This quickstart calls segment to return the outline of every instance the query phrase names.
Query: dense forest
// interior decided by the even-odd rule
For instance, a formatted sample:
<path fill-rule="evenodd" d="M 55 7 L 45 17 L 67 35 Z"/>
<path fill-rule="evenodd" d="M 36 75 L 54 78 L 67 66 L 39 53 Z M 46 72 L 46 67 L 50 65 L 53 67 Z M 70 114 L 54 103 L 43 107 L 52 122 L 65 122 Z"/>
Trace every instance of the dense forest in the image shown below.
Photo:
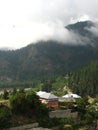
<path fill-rule="evenodd" d="M 98 94 L 98 61 L 96 61 L 92 63 L 85 67 L 84 67 L 78 71 L 77 71 L 74 73 L 69 74 L 70 76 L 69 75 L 69 80 L 68 84 L 71 89 L 75 92 L 83 96 L 83 95 L 87 95 L 94 96 Z"/>
<path fill-rule="evenodd" d="M 97 48 L 93 47 L 89 45 L 85 46 L 81 45 L 74 46 L 62 44 L 58 43 L 54 41 L 48 41 L 46 42 L 40 42 L 35 45 L 29 45 L 26 47 L 19 50 L 11 51 L 0 51 L 0 81 L 5 81 L 3 82 L 10 81 L 19 81 L 39 79 L 44 79 L 53 78 L 53 77 L 66 75 L 69 72 L 75 70 L 78 68 L 80 68 L 85 65 L 91 61 L 98 59 L 98 52 Z"/>

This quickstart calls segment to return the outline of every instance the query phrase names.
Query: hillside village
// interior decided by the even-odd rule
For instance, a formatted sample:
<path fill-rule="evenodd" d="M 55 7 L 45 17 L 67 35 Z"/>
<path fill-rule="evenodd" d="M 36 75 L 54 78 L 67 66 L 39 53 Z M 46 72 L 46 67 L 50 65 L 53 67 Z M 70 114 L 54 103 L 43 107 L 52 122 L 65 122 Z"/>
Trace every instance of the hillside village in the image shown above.
<path fill-rule="evenodd" d="M 89 97 L 82 97 L 76 94 L 73 94 L 68 88 L 68 93 L 60 97 L 60 96 L 55 95 L 55 94 L 43 91 L 38 91 L 33 93 L 31 88 L 25 88 L 27 89 L 22 90 L 24 89 L 19 90 L 19 89 L 13 94 L 12 95 L 13 91 L 9 91 L 10 95 L 5 99 L 0 100 L 0 109 L 5 106 L 6 106 L 12 109 L 11 103 L 12 103 L 13 107 L 16 107 L 14 106 L 17 104 L 18 105 L 18 108 L 19 109 L 13 108 L 13 109 L 17 109 L 15 110 L 19 117 L 17 117 L 16 121 L 14 121 L 15 125 L 14 123 L 12 126 L 13 128 L 13 125 L 16 129 L 15 124 L 15 122 L 19 123 L 18 126 L 19 125 L 24 124 L 25 126 L 25 123 L 32 123 L 32 120 L 34 123 L 35 118 L 31 116 L 30 118 L 21 111 L 21 113 L 19 112 L 21 108 L 21 104 L 23 105 L 23 102 L 27 99 L 23 99 L 26 97 L 22 96 L 26 94 L 27 97 L 31 95 L 33 96 L 31 98 L 30 96 L 31 103 L 34 103 L 35 101 L 35 97 L 39 100 L 35 109 L 39 111 L 36 112 L 40 113 L 40 111 L 40 110 L 43 111 L 43 109 L 46 113 L 48 112 L 48 114 L 45 118 L 46 118 L 45 124 L 43 126 L 43 120 L 41 125 L 39 122 L 38 128 L 40 125 L 40 129 L 42 127 L 48 128 L 52 130 L 54 130 L 54 127 L 57 127 L 56 130 L 59 130 L 62 124 L 62 130 L 64 125 L 67 127 L 66 125 L 69 124 L 70 126 L 68 127 L 75 127 L 73 130 L 77 128 L 77 130 L 81 130 L 79 129 L 85 126 L 82 122 L 85 118 L 86 126 L 86 128 L 82 130 L 86 130 L 89 126 L 89 129 L 92 130 L 96 127 L 96 130 L 97 130 L 97 117 L 96 119 L 98 112 L 97 114 L 98 106 L 98 100 L 97 96 L 96 99 L 93 99 Z M 47 116 L 48 116 L 49 120 L 54 122 L 53 120 L 59 120 L 57 121 L 58 123 L 57 124 L 52 124 L 48 126 L 46 122 L 47 122 Z M 48 107 L 48 111 L 46 110 L 42 108 L 42 110 L 40 108 L 39 110 L 40 101 L 43 105 L 44 103 L 47 109 Z M 92 114 L 92 116 L 91 117 L 85 117 L 87 112 L 89 114 L 90 110 Z M 64 124 L 58 122 L 62 119 L 66 120 L 65 121 Z M 74 126 L 78 120 L 79 126 Z M 46 116 L 41 114 L 40 115 L 41 120 L 43 116 Z M 20 119 L 20 115 L 22 114 L 23 119 Z M 28 122 L 29 121 L 24 122 L 23 120 L 25 119 L 26 120 L 31 120 Z M 83 115 L 83 111 L 84 111 L 85 115 Z M 16 117 L 14 112 L 14 116 L 16 119 Z M 3 94 L 5 93 L 1 92 L 3 96 Z M 10 99 L 13 97 L 12 101 Z M 15 104 L 16 100 L 18 102 Z M 93 116 L 94 113 L 96 117 Z M 35 93 L 36 96 L 34 96 L 34 93 Z M 17 98 L 14 96 L 17 95 Z M 3 125 L 0 125 L 1 129 L 2 128 L 1 126 Z M 19 105 L 17 103 L 20 102 Z M 13 119 L 11 119 L 12 121 L 14 120 Z M 89 124 L 90 122 L 90 126 L 88 124 Z M 18 98 L 19 95 L 19 100 Z M 28 95 L 29 93 L 30 95 Z M 11 95 L 12 97 L 10 97 Z M 34 100 L 32 100 L 33 98 Z M 20 109 L 19 107 L 20 105 Z M 43 112 L 41 112 L 42 114 Z M 7 118 L 9 118 L 8 116 Z M 38 116 L 37 118 L 39 118 Z M 93 122 L 92 120 L 93 118 Z M 19 122 L 21 122 L 20 124 Z M 29 108 L 29 105 L 28 106 Z M 87 118 L 87 121 L 86 119 Z M 70 121 L 67 121 L 68 120 Z"/>

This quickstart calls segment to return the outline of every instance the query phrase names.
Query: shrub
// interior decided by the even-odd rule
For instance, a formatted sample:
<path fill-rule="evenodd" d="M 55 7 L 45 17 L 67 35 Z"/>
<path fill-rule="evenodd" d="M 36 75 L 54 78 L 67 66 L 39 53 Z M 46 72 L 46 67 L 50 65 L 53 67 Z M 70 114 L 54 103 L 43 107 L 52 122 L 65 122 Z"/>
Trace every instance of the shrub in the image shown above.
<path fill-rule="evenodd" d="M 11 111 L 7 106 L 1 105 L 0 108 L 0 130 L 4 128 L 8 128 L 10 126 L 11 122 L 11 114 L 12 116 Z"/>

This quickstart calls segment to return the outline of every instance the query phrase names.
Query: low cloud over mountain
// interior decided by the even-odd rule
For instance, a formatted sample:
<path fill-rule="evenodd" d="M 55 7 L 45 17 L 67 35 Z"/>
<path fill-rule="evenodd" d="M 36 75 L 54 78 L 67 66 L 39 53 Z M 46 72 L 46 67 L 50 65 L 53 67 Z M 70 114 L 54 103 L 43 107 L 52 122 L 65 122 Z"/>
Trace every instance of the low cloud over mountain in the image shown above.
<path fill-rule="evenodd" d="M 41 36 L 38 41 L 40 41 L 40 39 L 44 41 L 53 40 L 63 44 L 70 45 L 86 45 L 88 44 L 93 45 L 97 44 L 92 40 L 96 38 L 95 37 L 97 38 L 98 34 L 98 30 L 97 32 L 98 28 L 97 23 L 96 23 L 89 21 L 85 21 L 83 22 L 79 22 L 75 24 L 71 24 L 67 26 L 64 28 L 65 27 L 61 24 L 60 23 L 56 25 L 56 24 L 51 26 L 51 24 L 48 31 L 49 32 L 51 32 L 47 34 L 47 33 L 42 36 L 46 36 L 44 37 Z"/>
<path fill-rule="evenodd" d="M 49 39 L 44 39 L 47 41 L 40 41 L 35 44 L 31 44 L 26 47 L 22 48 L 18 50 L 8 51 L 0 51 L 0 79 L 2 82 L 14 80 L 20 80 L 18 81 L 25 80 L 31 80 L 36 79 L 51 78 L 57 76 L 65 75 L 70 72 L 74 71 L 82 67 L 83 66 L 88 64 L 93 61 L 98 60 L 98 37 L 93 33 L 91 32 L 92 28 L 95 28 L 95 24 L 90 21 L 86 21 L 84 22 L 80 22 L 73 24 L 67 25 L 64 29 L 66 30 L 59 31 L 59 29 L 57 29 L 58 31 L 54 37 L 52 37 L 48 40 Z M 68 36 L 63 38 L 67 41 L 63 42 L 57 34 L 59 34 L 59 32 L 62 38 L 64 33 Z M 50 40 L 52 38 L 54 39 Z"/>

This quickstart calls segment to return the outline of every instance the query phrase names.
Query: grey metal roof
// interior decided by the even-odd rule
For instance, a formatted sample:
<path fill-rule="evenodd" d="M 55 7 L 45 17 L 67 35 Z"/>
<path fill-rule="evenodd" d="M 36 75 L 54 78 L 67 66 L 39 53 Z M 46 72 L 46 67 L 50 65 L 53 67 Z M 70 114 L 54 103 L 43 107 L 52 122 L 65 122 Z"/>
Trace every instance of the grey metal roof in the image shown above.
<path fill-rule="evenodd" d="M 50 99 L 58 99 L 58 97 L 53 94 L 49 93 L 42 93 L 44 94 L 40 95 L 41 98 Z"/>

